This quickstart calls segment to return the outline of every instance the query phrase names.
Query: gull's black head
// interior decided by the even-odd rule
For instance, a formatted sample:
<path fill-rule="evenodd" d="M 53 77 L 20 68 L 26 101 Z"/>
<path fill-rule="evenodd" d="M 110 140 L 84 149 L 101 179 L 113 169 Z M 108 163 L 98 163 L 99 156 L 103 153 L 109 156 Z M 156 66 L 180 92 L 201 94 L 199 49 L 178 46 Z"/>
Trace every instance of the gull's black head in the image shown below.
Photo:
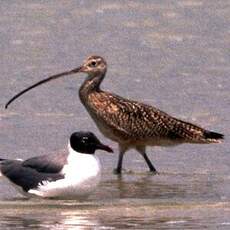
<path fill-rule="evenodd" d="M 108 152 L 113 152 L 113 150 L 108 146 L 101 143 L 95 135 L 91 132 L 74 132 L 70 137 L 70 145 L 72 149 L 78 152 L 88 154 L 94 154 L 97 149 L 98 149 L 104 150 Z"/>

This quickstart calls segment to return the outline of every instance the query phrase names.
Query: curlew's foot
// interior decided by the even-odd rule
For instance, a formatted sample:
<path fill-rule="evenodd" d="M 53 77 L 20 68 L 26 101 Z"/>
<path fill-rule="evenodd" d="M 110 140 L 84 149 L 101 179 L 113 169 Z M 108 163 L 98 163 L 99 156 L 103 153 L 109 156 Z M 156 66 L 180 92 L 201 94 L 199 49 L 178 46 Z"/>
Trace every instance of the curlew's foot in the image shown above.
<path fill-rule="evenodd" d="M 149 173 L 151 175 L 159 175 L 160 173 L 158 171 L 154 170 L 150 170 Z"/>
<path fill-rule="evenodd" d="M 114 168 L 113 173 L 116 175 L 121 175 L 122 171 L 122 170 L 118 168 Z"/>

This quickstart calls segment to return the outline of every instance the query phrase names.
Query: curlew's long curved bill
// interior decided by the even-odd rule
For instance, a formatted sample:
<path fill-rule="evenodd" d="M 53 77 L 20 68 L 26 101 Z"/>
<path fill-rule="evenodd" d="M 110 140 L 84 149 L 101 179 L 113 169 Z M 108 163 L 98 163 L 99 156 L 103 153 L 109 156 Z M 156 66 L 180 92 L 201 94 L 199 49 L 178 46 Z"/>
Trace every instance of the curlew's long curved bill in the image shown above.
<path fill-rule="evenodd" d="M 5 109 L 7 109 L 10 104 L 16 99 L 28 91 L 40 85 L 52 80 L 65 76 L 77 73 L 77 72 L 81 72 L 81 67 L 82 69 L 81 65 L 80 67 L 73 69 L 69 71 L 64 72 L 54 75 L 51 76 L 38 82 L 23 90 L 11 98 L 5 105 Z"/>

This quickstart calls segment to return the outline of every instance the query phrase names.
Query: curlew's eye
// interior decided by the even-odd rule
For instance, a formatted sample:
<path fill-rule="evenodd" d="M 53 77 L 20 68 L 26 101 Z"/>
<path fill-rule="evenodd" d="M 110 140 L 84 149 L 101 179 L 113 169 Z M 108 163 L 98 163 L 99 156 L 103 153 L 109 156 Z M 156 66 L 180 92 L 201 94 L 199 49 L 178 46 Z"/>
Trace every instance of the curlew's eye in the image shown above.
<path fill-rule="evenodd" d="M 91 67 L 95 67 L 97 63 L 95 62 L 97 61 L 92 61 L 90 64 Z"/>

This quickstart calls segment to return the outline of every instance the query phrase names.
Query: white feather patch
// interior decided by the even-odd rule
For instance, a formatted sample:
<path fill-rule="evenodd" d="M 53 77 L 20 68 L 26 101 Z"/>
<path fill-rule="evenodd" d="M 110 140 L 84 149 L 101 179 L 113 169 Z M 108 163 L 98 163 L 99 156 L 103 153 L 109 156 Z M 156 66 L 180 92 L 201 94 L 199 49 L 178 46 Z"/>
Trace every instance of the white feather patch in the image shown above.
<path fill-rule="evenodd" d="M 67 164 L 63 168 L 62 173 L 65 177 L 62 179 L 53 182 L 45 181 L 39 184 L 38 188 L 29 190 L 28 193 L 34 194 L 38 196 L 45 197 L 65 197 L 69 198 L 74 197 L 85 197 L 89 195 L 95 188 L 98 184 L 100 180 L 100 165 L 99 161 L 95 155 L 87 154 L 82 154 L 75 151 L 69 146 L 69 155 L 67 159 Z"/>

